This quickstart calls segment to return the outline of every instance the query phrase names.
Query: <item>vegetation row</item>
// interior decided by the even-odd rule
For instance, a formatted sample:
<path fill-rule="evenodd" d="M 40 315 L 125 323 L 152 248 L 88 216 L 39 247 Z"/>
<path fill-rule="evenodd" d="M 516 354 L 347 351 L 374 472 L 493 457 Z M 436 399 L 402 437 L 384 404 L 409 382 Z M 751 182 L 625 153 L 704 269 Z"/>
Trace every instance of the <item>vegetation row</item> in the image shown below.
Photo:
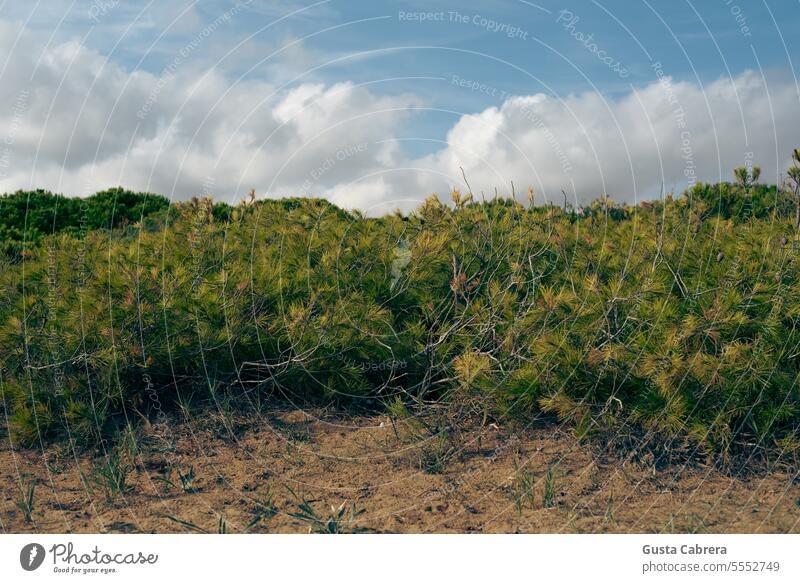
<path fill-rule="evenodd" d="M 317 199 L 250 200 L 234 207 L 202 199 L 172 204 L 160 197 L 114 189 L 82 201 L 36 192 L 0 197 L 0 239 L 6 246 L 0 265 L 0 386 L 12 439 L 23 444 L 67 437 L 94 444 L 143 419 L 151 420 L 181 402 L 249 401 L 265 393 L 356 408 L 469 402 L 484 420 L 524 421 L 546 414 L 570 424 L 579 436 L 610 435 L 686 443 L 709 455 L 795 455 L 800 443 L 800 272 L 796 190 L 757 184 L 755 171 L 743 171 L 734 183 L 699 184 L 678 197 L 627 206 L 603 197 L 583 209 L 545 204 L 522 205 L 513 198 L 476 201 L 480 196 L 454 191 L 449 205 L 432 196 L 411 214 L 370 218 Z"/>

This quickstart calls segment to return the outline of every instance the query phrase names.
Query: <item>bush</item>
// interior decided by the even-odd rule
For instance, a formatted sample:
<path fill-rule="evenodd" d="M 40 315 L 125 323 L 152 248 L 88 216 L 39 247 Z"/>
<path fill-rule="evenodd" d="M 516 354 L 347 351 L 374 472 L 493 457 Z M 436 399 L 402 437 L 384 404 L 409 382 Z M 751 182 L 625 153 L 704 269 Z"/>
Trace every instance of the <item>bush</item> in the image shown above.
<path fill-rule="evenodd" d="M 790 213 L 753 212 L 754 221 L 738 222 L 734 204 L 710 206 L 729 186 L 697 187 L 681 199 L 621 208 L 604 199 L 581 212 L 553 207 L 526 209 L 509 199 L 447 207 L 432 197 L 410 216 L 366 218 L 315 199 L 264 201 L 229 208 L 202 199 L 173 205 L 158 224 L 145 225 L 132 236 L 90 232 L 82 240 L 65 234 L 45 238 L 22 265 L 8 265 L 0 273 L 0 334 L 3 398 L 12 411 L 12 431 L 19 441 L 71 434 L 92 442 L 117 431 L 138 413 L 151 416 L 188 396 L 213 399 L 221 392 L 246 402 L 257 391 L 360 407 L 402 396 L 424 401 L 470 398 L 491 407 L 491 414 L 529 419 L 543 412 L 571 422 L 579 434 L 638 431 L 650 436 L 690 439 L 708 453 L 798 448 L 800 288 Z"/>
<path fill-rule="evenodd" d="M 45 235 L 65 233 L 78 237 L 93 229 L 116 229 L 137 223 L 145 218 L 169 207 L 169 201 L 164 197 L 152 194 L 130 192 L 121 188 L 111 188 L 87 198 L 70 198 L 44 190 L 22 191 L 0 196 L 0 249 L 9 259 L 18 260 L 25 249 L 33 248 Z"/>

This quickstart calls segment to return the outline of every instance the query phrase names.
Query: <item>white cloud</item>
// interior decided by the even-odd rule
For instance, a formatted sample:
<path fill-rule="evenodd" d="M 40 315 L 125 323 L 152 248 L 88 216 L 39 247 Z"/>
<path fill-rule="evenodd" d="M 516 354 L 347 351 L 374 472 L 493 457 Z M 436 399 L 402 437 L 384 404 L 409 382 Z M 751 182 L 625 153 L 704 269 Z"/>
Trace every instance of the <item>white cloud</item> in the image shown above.
<path fill-rule="evenodd" d="M 732 167 L 743 165 L 749 157 L 762 166 L 764 179 L 773 182 L 788 164 L 791 149 L 800 143 L 800 110 L 797 90 L 793 82 L 774 78 L 765 86 L 759 74 L 749 71 L 732 79 L 719 79 L 702 88 L 695 84 L 667 79 L 636 90 L 616 101 L 607 100 L 594 91 L 558 99 L 543 95 L 509 98 L 501 107 L 462 117 L 448 134 L 448 147 L 424 160 L 426 164 L 454 176 L 460 174 L 459 166 L 463 166 L 474 189 L 490 192 L 499 184 L 507 188 L 512 179 L 518 185 L 531 184 L 549 200 L 562 201 L 561 188 L 584 202 L 605 191 L 619 200 L 631 201 L 654 196 L 663 181 L 666 188 L 685 185 L 691 178 L 707 181 L 730 180 Z"/>
<path fill-rule="evenodd" d="M 512 179 L 520 192 L 529 184 L 536 187 L 538 199 L 561 200 L 561 188 L 584 203 L 604 191 L 626 202 L 654 195 L 664 181 L 666 188 L 685 185 L 687 172 L 707 181 L 728 179 L 732 167 L 743 164 L 751 151 L 766 180 L 774 181 L 787 164 L 790 150 L 800 143 L 800 109 L 794 81 L 771 77 L 767 86 L 755 71 L 705 85 L 667 80 L 640 88 L 612 101 L 593 91 L 559 98 L 541 94 L 512 97 L 497 107 L 460 117 L 447 133 L 447 144 L 434 153 L 417 159 L 409 158 L 396 140 L 420 99 L 408 94 L 386 96 L 347 81 L 333 84 L 307 83 L 280 91 L 275 81 L 229 79 L 222 70 L 199 71 L 180 62 L 162 79 L 143 71 L 131 72 L 73 41 L 46 47 L 39 33 L 24 32 L 15 47 L 17 28 L 0 21 L 0 52 L 10 56 L 0 78 L 0 141 L 7 142 L 0 168 L 0 191 L 39 187 L 81 196 L 111 185 L 158 192 L 180 199 L 209 190 L 221 200 L 235 200 L 252 187 L 261 194 L 326 196 L 338 204 L 383 212 L 395 206 L 407 209 L 430 193 L 461 185 L 462 166 L 475 192 L 507 192 Z"/>
<path fill-rule="evenodd" d="M 391 162 L 395 146 L 378 142 L 393 134 L 417 99 L 411 95 L 381 96 L 348 82 L 331 85 L 305 84 L 281 92 L 271 83 L 254 80 L 231 81 L 218 71 L 210 70 L 198 77 L 181 67 L 180 61 L 161 78 L 142 71 L 130 73 L 74 41 L 43 49 L 34 34 L 25 32 L 19 45 L 11 51 L 15 32 L 11 26 L 0 23 L 0 50 L 13 56 L 0 84 L 0 99 L 9 104 L 26 91 L 23 111 L 0 110 L 0 134 L 9 140 L 9 163 L 0 173 L 0 190 L 42 187 L 80 196 L 119 183 L 131 189 L 151 190 L 184 199 L 209 189 L 222 198 L 235 199 L 252 187 L 278 195 L 297 194 L 303 186 L 310 193 L 321 193 L 327 186 Z M 332 156 L 336 162 L 316 177 L 310 173 Z"/>

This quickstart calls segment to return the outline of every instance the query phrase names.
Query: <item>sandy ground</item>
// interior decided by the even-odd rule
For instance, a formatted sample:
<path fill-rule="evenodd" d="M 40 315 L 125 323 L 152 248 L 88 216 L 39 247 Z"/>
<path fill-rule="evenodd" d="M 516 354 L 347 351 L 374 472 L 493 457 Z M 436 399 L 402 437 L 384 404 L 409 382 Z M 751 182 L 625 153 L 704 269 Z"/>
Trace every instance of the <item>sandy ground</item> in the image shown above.
<path fill-rule="evenodd" d="M 104 458 L 95 452 L 76 452 L 63 444 L 34 449 L 11 448 L 6 437 L 0 447 L 0 528 L 6 533 L 35 532 L 75 533 L 82 532 L 307 532 L 327 528 L 325 520 L 344 502 L 343 517 L 334 524 L 343 531 L 362 529 L 382 533 L 440 532 L 527 533 L 662 532 L 673 533 L 800 532 L 800 479 L 781 470 L 745 478 L 729 476 L 703 464 L 677 464 L 656 470 L 609 456 L 597 446 L 577 442 L 568 432 L 545 425 L 524 432 L 495 426 L 477 427 L 460 435 L 457 447 L 391 422 L 385 417 L 346 417 L 318 412 L 273 410 L 257 421 L 231 422 L 232 433 L 217 419 L 172 424 L 166 432 L 154 427 L 140 429 L 125 487 L 114 495 L 97 475 Z M 30 522 L 19 505 L 22 488 L 36 484 Z M 321 523 L 297 517 L 304 502 Z M 185 478 L 192 468 L 194 479 Z"/>

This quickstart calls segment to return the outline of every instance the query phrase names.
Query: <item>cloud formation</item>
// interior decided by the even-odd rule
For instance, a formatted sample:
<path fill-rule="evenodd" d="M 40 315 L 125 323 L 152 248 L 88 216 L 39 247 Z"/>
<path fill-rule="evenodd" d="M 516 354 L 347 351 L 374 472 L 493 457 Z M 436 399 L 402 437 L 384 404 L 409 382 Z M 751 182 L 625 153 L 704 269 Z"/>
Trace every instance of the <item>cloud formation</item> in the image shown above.
<path fill-rule="evenodd" d="M 677 82 L 665 75 L 646 87 L 634 88 L 619 100 L 610 100 L 593 91 L 557 99 L 542 94 L 509 98 L 498 108 L 490 108 L 477 114 L 463 116 L 448 134 L 448 147 L 427 159 L 426 163 L 453 175 L 462 165 L 475 188 L 490 189 L 499 183 L 532 184 L 550 200 L 561 200 L 561 188 L 582 203 L 605 192 L 625 202 L 654 196 L 662 183 L 667 190 L 698 181 L 730 180 L 732 168 L 752 162 L 762 165 L 764 179 L 774 182 L 788 165 L 791 149 L 800 143 L 800 109 L 795 82 L 776 78 L 766 83 L 757 72 L 747 71 L 732 79 L 719 79 L 703 87 L 693 83 Z"/>
<path fill-rule="evenodd" d="M 24 188 L 45 188 L 73 195 L 84 195 L 112 185 L 162 193 L 178 200 L 205 193 L 231 202 L 253 187 L 261 196 L 325 196 L 341 205 L 381 213 L 395 207 L 410 208 L 432 191 L 443 192 L 455 185 L 462 188 L 462 166 L 474 191 L 508 192 L 512 179 L 519 190 L 530 184 L 536 188 L 538 200 L 562 201 L 562 188 L 573 202 L 584 203 L 604 192 L 628 202 L 656 195 L 662 184 L 668 190 L 695 180 L 713 181 L 728 178 L 733 167 L 752 161 L 762 166 L 764 179 L 773 182 L 788 165 L 791 148 L 800 144 L 800 99 L 794 80 L 745 71 L 732 79 L 720 79 L 705 85 L 670 79 L 657 65 L 653 69 L 654 82 L 613 100 L 594 90 L 559 98 L 543 94 L 510 97 L 497 106 L 459 116 L 438 151 L 423 157 L 410 156 L 397 138 L 424 102 L 413 94 L 385 95 L 371 85 L 307 83 L 285 87 L 278 80 L 230 79 L 221 69 L 196 69 L 177 61 L 157 75 L 139 70 L 132 72 L 75 41 L 49 45 L 35 32 L 18 33 L 16 27 L 0 21 L 0 52 L 11 56 L 0 71 L 0 135 L 4 148 L 0 165 L 0 192 Z"/>
<path fill-rule="evenodd" d="M 23 98 L 21 107 L 0 109 L 0 134 L 7 141 L 8 161 L 0 176 L 0 190 L 41 187 L 82 196 L 109 185 L 161 192 L 179 199 L 205 193 L 231 199 L 255 186 L 261 193 L 296 194 L 304 185 L 308 194 L 321 194 L 327 185 L 348 179 L 362 170 L 393 163 L 395 144 L 379 142 L 392 135 L 417 99 L 411 95 L 382 96 L 348 82 L 330 85 L 304 84 L 286 90 L 260 80 L 230 80 L 214 68 L 201 73 L 168 64 L 159 76 L 140 71 L 131 73 L 74 41 L 43 48 L 32 34 L 24 32 L 17 42 L 12 26 L 0 22 L 0 51 L 13 55 L 1 77 L 0 99 L 8 105 Z M 311 172 L 340 151 L 348 153 L 316 178 Z"/>

